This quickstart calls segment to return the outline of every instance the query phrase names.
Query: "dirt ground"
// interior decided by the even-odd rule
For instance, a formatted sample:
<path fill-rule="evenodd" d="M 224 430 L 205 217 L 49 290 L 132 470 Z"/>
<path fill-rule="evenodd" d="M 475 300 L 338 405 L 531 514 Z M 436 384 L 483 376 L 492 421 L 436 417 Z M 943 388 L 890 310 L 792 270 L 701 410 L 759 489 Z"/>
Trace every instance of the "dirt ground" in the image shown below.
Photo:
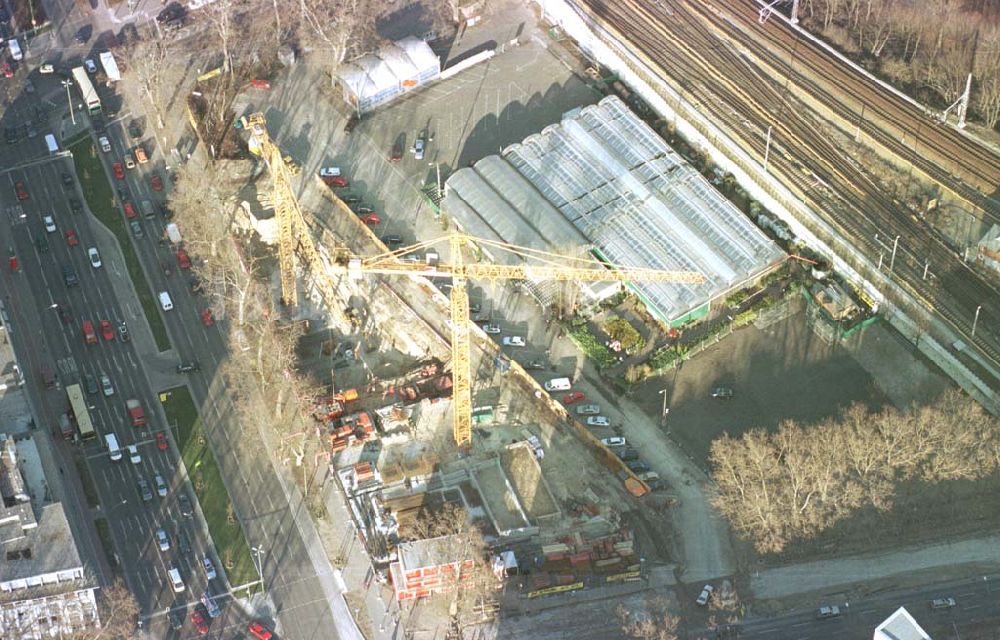
<path fill-rule="evenodd" d="M 634 390 L 631 396 L 650 415 L 658 415 L 662 409 L 660 390 L 668 389 L 668 432 L 700 465 L 705 466 L 711 442 L 724 433 L 736 435 L 757 427 L 774 430 L 784 419 L 809 424 L 834 414 L 857 401 L 875 409 L 890 401 L 872 377 L 843 345 L 826 343 L 813 332 L 803 312 L 804 302 L 796 300 L 799 312 L 763 330 L 750 326 L 739 330 L 663 378 L 651 379 Z M 709 396 L 713 386 L 729 386 L 734 392 L 732 399 L 714 399 Z"/>

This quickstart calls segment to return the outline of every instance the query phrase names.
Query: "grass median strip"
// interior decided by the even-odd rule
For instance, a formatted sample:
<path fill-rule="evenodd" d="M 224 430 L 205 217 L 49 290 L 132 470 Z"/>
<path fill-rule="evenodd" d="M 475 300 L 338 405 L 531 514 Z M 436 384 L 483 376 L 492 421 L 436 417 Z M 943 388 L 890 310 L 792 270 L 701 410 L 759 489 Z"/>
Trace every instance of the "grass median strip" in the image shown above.
<path fill-rule="evenodd" d="M 89 136 L 83 136 L 69 144 L 68 149 L 72 152 L 76 172 L 89 210 L 109 229 L 115 234 L 121 248 L 125 263 L 159 351 L 165 351 L 172 347 L 155 298 L 148 284 L 140 262 L 132 244 L 128 228 L 116 202 L 116 198 L 104 172 L 97 150 Z"/>
<path fill-rule="evenodd" d="M 249 548 L 234 510 L 229 496 L 205 434 L 194 402 L 187 387 L 181 386 L 161 392 L 160 397 L 169 423 L 174 429 L 174 434 L 220 559 L 224 565 L 231 585 L 236 586 L 257 580 L 258 576 Z"/>

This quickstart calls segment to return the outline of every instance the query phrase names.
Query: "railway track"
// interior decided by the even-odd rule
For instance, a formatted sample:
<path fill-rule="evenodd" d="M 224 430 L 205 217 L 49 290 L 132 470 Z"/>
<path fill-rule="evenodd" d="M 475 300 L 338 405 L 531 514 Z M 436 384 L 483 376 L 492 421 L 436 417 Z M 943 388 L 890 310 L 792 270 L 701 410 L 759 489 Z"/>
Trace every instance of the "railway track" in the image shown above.
<path fill-rule="evenodd" d="M 880 266 L 913 298 L 940 317 L 995 365 L 1000 367 L 1000 346 L 993 328 L 984 328 L 983 318 L 1000 319 L 1000 293 L 970 270 L 927 225 L 884 195 L 880 187 L 824 133 L 821 120 L 810 115 L 804 106 L 791 103 L 781 87 L 738 52 L 733 50 L 682 0 L 663 0 L 654 4 L 638 0 L 576 0 L 577 5 L 632 45 L 656 71 L 680 84 L 687 100 L 727 129 L 729 135 L 763 163 L 768 128 L 773 130 L 768 169 L 781 176 L 826 222 L 872 260 L 881 255 Z M 982 307 L 978 333 L 971 337 L 971 328 L 978 305 Z M 905 249 L 894 250 L 897 236 Z"/>
<path fill-rule="evenodd" d="M 833 53 L 801 34 L 783 21 L 775 19 L 759 25 L 757 4 L 751 0 L 742 0 L 720 9 L 702 1 L 690 2 L 689 7 L 730 39 L 809 92 L 843 120 L 858 126 L 873 139 L 980 210 L 986 219 L 995 223 L 1000 222 L 1000 201 L 991 196 L 1000 185 L 1000 156 L 974 138 L 940 121 L 921 106 L 901 98 L 871 78 L 846 65 Z"/>

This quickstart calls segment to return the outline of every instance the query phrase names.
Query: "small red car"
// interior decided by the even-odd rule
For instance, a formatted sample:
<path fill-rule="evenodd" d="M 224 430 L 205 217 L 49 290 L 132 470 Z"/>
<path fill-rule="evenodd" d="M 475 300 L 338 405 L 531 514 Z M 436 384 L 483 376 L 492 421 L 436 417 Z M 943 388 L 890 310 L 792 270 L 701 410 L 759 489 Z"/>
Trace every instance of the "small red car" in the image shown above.
<path fill-rule="evenodd" d="M 8 62 L 2 62 L 2 68 L 3 74 L 5 78 L 12 78 L 14 74 L 12 68 Z"/>
<path fill-rule="evenodd" d="M 191 269 L 191 264 L 190 259 L 188 255 L 184 249 L 178 249 L 176 253 L 176 258 L 180 269 Z"/>
<path fill-rule="evenodd" d="M 158 449 L 163 450 L 167 450 L 168 446 L 167 439 L 165 433 L 161 431 L 155 434 L 155 438 Z"/>
<path fill-rule="evenodd" d="M 579 391 L 573 391 L 564 395 L 563 400 L 564 404 L 572 404 L 584 400 L 586 397 L 584 393 Z"/>
<path fill-rule="evenodd" d="M 65 236 L 68 246 L 78 246 L 79 242 L 75 232 L 72 228 L 65 231 Z"/>
<path fill-rule="evenodd" d="M 125 215 L 127 219 L 132 219 L 136 217 L 136 212 L 131 202 L 126 201 L 123 205 Z"/>
<path fill-rule="evenodd" d="M 23 181 L 19 181 L 15 183 L 15 189 L 18 200 L 24 201 L 29 199 L 29 195 L 26 189 Z"/>
<path fill-rule="evenodd" d="M 86 344 L 95 344 L 98 342 L 96 334 L 92 322 L 88 320 L 84 320 L 82 324 L 82 328 L 84 335 Z"/>
<path fill-rule="evenodd" d="M 334 176 L 330 177 L 324 178 L 325 183 L 329 186 L 336 188 L 343 188 L 347 187 L 349 183 L 347 179 L 341 176 Z"/>
<path fill-rule="evenodd" d="M 125 172 L 122 163 L 117 162 L 113 164 L 113 170 L 115 177 L 119 180 L 125 180 Z"/>
<path fill-rule="evenodd" d="M 382 223 L 379 217 L 376 213 L 372 212 L 367 214 L 359 215 L 359 219 L 366 224 L 373 226 Z"/>
<path fill-rule="evenodd" d="M 200 635 L 208 634 L 209 628 L 203 615 L 198 610 L 194 610 L 191 614 L 191 620 Z"/>
<path fill-rule="evenodd" d="M 214 318 L 211 309 L 206 308 L 201 311 L 201 319 L 204 325 L 207 327 L 214 325 Z"/>
<path fill-rule="evenodd" d="M 162 180 L 159 175 L 153 175 L 150 180 L 151 186 L 153 190 L 159 192 L 163 190 L 163 185 Z"/>
<path fill-rule="evenodd" d="M 248 626 L 248 631 L 252 636 L 258 640 L 272 640 L 272 632 L 257 621 L 252 621 Z"/>
<path fill-rule="evenodd" d="M 262 89 L 270 89 L 271 86 L 269 81 L 265 80 L 258 79 L 254 79 L 250 81 L 250 85 L 255 88 Z"/>
<path fill-rule="evenodd" d="M 111 324 L 108 320 L 100 320 L 100 326 L 102 335 L 105 341 L 113 341 L 115 337 L 115 334 Z"/>

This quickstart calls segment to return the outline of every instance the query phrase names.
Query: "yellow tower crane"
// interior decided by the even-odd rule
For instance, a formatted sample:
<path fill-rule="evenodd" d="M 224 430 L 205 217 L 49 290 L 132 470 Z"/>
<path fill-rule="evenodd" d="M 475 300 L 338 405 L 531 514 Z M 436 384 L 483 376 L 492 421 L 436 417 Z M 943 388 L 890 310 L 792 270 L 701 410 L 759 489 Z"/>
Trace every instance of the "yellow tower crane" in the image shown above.
<path fill-rule="evenodd" d="M 431 247 L 442 239 L 424 242 L 372 257 L 353 256 L 341 250 L 335 252 L 335 264 L 327 266 L 320 259 L 290 184 L 290 171 L 280 151 L 268 135 L 263 114 L 257 113 L 247 117 L 245 125 L 250 131 L 250 150 L 264 157 L 271 171 L 274 187 L 274 203 L 279 229 L 279 262 L 284 303 L 292 306 L 297 300 L 294 271 L 296 246 L 301 254 L 332 311 L 345 318 L 335 295 L 334 274 L 345 274 L 355 280 L 370 274 L 397 274 L 451 277 L 451 306 L 453 406 L 453 437 L 461 448 L 470 444 L 472 429 L 471 374 L 471 353 L 469 319 L 469 301 L 466 284 L 469 279 L 538 281 L 547 280 L 582 282 L 611 281 L 701 283 L 704 279 L 700 273 L 623 267 L 588 258 L 574 258 L 456 233 L 449 234 L 450 262 L 430 264 L 399 261 L 401 256 Z M 525 260 L 525 264 L 511 265 L 465 262 L 463 250 L 472 247 L 507 252 Z"/>
<path fill-rule="evenodd" d="M 466 284 L 468 279 L 537 281 L 546 280 L 581 282 L 612 281 L 699 283 L 704 280 L 701 273 L 620 267 L 591 258 L 574 258 L 500 242 L 482 239 L 453 232 L 447 237 L 450 247 L 450 263 L 418 264 L 398 261 L 401 255 L 433 246 L 438 240 L 425 242 L 373 257 L 340 256 L 332 270 L 336 273 L 344 273 L 356 280 L 367 274 L 403 274 L 433 277 L 450 277 L 453 285 L 450 296 L 451 306 L 453 402 L 453 436 L 459 446 L 467 446 L 471 441 L 472 419 L 470 335 L 469 322 L 469 300 Z M 463 249 L 473 246 L 506 252 L 532 262 L 516 265 L 465 262 Z"/>

